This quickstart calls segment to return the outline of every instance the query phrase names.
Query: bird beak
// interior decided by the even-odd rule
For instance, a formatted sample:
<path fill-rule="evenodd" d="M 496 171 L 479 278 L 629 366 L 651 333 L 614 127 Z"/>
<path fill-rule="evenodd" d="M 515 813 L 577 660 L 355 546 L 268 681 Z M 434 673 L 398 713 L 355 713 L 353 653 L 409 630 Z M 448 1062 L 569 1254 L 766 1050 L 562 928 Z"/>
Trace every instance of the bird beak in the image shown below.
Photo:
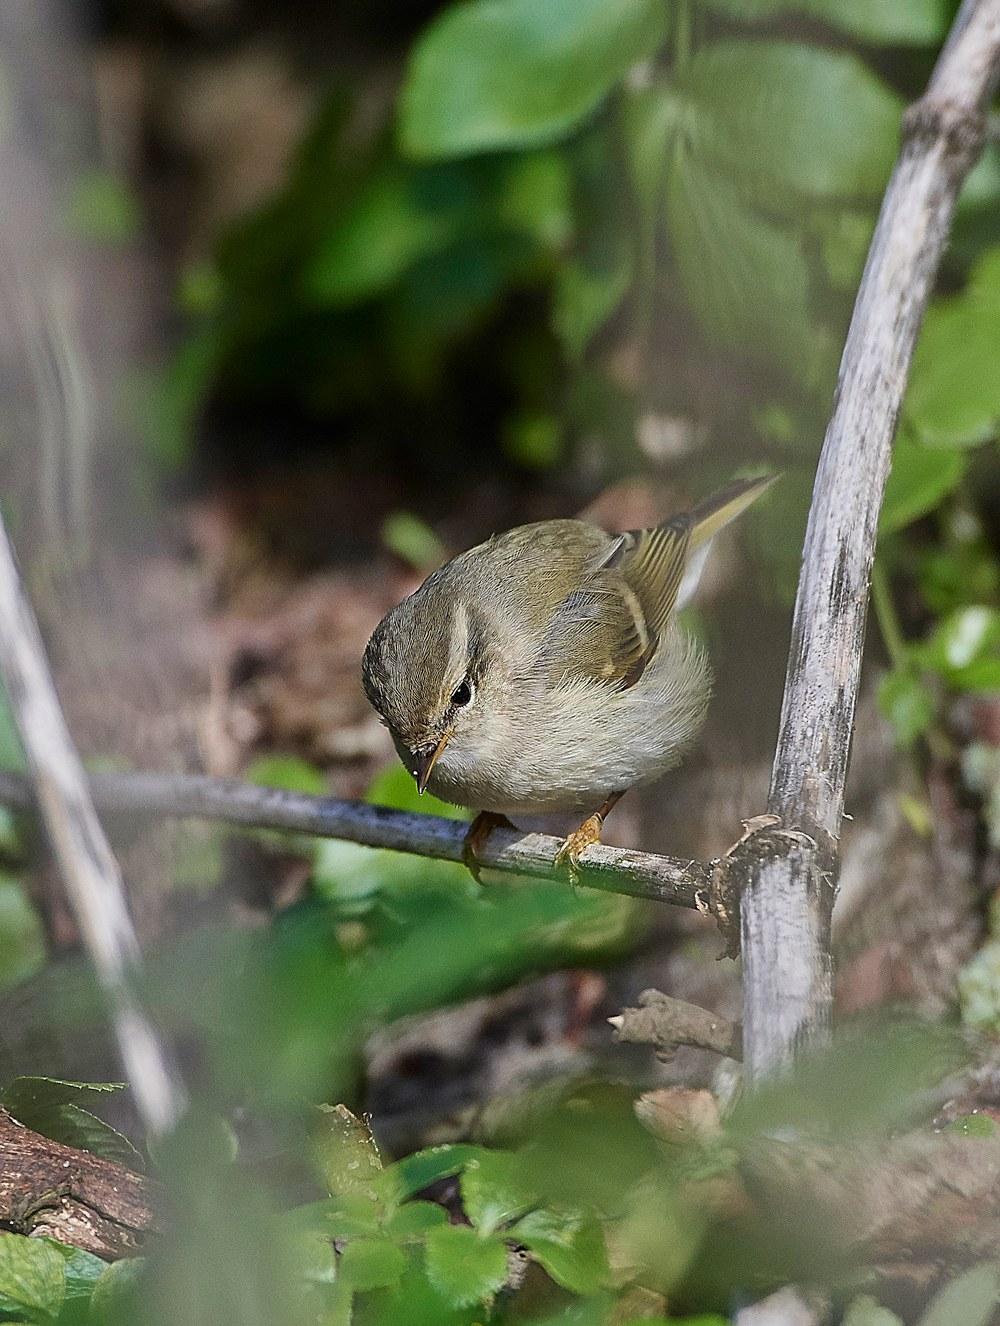
<path fill-rule="evenodd" d="M 425 749 L 414 753 L 416 768 L 416 781 L 418 794 L 423 795 L 433 768 L 451 735 L 450 731 L 444 735 L 433 750 Z"/>

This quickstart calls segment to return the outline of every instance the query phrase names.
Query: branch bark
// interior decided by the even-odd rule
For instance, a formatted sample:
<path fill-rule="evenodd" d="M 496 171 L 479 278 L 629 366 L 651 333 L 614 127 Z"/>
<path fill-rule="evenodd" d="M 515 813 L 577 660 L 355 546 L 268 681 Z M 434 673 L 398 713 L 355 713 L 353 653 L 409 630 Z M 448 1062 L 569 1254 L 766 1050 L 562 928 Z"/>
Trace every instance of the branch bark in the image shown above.
<path fill-rule="evenodd" d="M 797 1046 L 825 1034 L 831 1006 L 830 918 L 838 869 L 844 790 L 864 639 L 867 597 L 891 448 L 916 339 L 949 230 L 959 189 L 979 154 L 985 134 L 985 114 L 1000 68 L 1000 0 L 965 0 L 925 95 L 904 115 L 901 152 L 888 187 L 860 287 L 839 372 L 834 408 L 819 463 L 804 547 L 778 742 L 767 809 L 789 833 L 786 851 L 769 853 L 751 866 L 741 903 L 746 1067 L 750 1082 L 759 1081 L 788 1064 Z"/>
<path fill-rule="evenodd" d="M 163 1231 L 164 1224 L 156 1209 L 163 1204 L 158 1185 L 118 1164 L 45 1138 L 16 1122 L 6 1110 L 0 1109 L 0 1227 L 17 1233 L 49 1237 L 82 1249 L 109 1261 L 146 1253 L 150 1236 Z"/>
<path fill-rule="evenodd" d="M 90 797 L 85 773 L 62 714 L 34 613 L 24 592 L 4 523 L 0 518 L 0 666 L 32 772 L 37 802 L 67 893 L 101 983 L 108 996 L 122 1060 L 140 1115 L 148 1128 L 157 1135 L 168 1130 L 182 1109 L 182 1095 L 169 1070 L 161 1045 L 136 996 L 130 972 L 139 963 L 139 946 L 127 907 L 121 874 Z"/>
<path fill-rule="evenodd" d="M 742 1029 L 740 1025 L 698 1006 L 669 996 L 656 989 L 648 989 L 639 994 L 639 1007 L 622 1009 L 621 1014 L 607 1019 L 614 1029 L 614 1040 L 654 1045 L 658 1058 L 669 1063 L 680 1044 L 709 1050 L 717 1054 L 737 1060 L 742 1060 Z"/>
<path fill-rule="evenodd" d="M 88 781 L 92 801 L 101 811 L 206 818 L 242 827 L 295 831 L 460 863 L 467 826 L 466 822 L 203 776 L 136 774 L 92 775 Z M 713 912 L 712 864 L 599 845 L 588 848 L 579 863 L 580 884 L 588 887 Z M 537 878 L 566 880 L 565 872 L 554 869 L 554 858 L 563 842 L 552 836 L 496 828 L 476 853 L 485 869 Z M 0 801 L 15 808 L 35 808 L 36 801 L 30 780 L 22 775 L 0 772 Z"/>

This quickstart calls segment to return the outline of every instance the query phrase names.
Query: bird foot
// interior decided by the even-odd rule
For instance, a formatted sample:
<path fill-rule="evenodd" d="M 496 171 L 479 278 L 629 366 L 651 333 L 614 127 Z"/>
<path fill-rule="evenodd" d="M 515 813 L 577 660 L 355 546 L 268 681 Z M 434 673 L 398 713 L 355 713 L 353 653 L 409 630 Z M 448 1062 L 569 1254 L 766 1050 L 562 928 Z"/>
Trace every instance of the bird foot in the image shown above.
<path fill-rule="evenodd" d="M 599 812 L 586 819 L 579 828 L 568 836 L 555 856 L 554 865 L 557 869 L 565 864 L 570 883 L 575 887 L 579 880 L 578 862 L 581 855 L 587 848 L 599 842 L 604 818 Z"/>
<path fill-rule="evenodd" d="M 477 855 L 495 828 L 517 829 L 505 815 L 489 812 L 480 812 L 470 826 L 464 840 L 462 852 L 462 861 L 470 871 L 477 883 L 481 884 L 481 872 L 482 866 Z"/>

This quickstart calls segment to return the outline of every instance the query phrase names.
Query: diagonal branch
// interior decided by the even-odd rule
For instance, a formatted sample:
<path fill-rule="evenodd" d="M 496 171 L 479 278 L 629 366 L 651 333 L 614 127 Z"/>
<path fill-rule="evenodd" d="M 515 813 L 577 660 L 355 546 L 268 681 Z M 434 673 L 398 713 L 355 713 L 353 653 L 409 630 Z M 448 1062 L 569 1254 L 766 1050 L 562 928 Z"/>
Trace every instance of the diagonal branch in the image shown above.
<path fill-rule="evenodd" d="M 985 134 L 985 112 L 1000 71 L 1000 0 L 965 0 L 925 95 L 904 115 L 901 152 L 887 190 L 855 306 L 840 369 L 833 411 L 818 467 L 803 554 L 779 735 L 767 809 L 800 838 L 788 853 L 761 856 L 751 865 L 742 902 L 746 1060 L 750 1080 L 759 1080 L 787 1063 L 797 1045 L 824 1033 L 831 1007 L 830 920 L 837 871 L 845 784 L 864 639 L 868 589 L 892 444 L 914 347 L 949 230 L 959 189 L 979 154 Z"/>
<path fill-rule="evenodd" d="M 109 998 L 119 1048 L 140 1116 L 153 1134 L 164 1133 L 176 1119 L 182 1106 L 181 1094 L 170 1073 L 161 1046 L 133 988 L 132 972 L 139 962 L 139 946 L 127 907 L 120 870 L 98 819 L 88 791 L 86 775 L 67 728 L 50 673 L 38 625 L 22 585 L 10 543 L 0 517 L 0 666 L 32 773 L 35 797 L 70 901 L 101 984 Z"/>
<path fill-rule="evenodd" d="M 136 773 L 91 775 L 88 783 L 95 806 L 102 811 L 211 819 L 242 827 L 286 830 L 351 841 L 372 847 L 406 852 L 446 861 L 461 862 L 467 826 L 466 822 L 203 776 Z M 701 910 L 713 911 L 712 865 L 598 844 L 587 849 L 579 863 L 580 883 L 584 886 Z M 554 860 L 563 840 L 546 835 L 496 828 L 476 854 L 484 868 L 523 876 L 566 881 L 565 872 L 554 869 Z M 0 802 L 16 808 L 33 808 L 36 803 L 31 781 L 22 775 L 0 772 Z"/>

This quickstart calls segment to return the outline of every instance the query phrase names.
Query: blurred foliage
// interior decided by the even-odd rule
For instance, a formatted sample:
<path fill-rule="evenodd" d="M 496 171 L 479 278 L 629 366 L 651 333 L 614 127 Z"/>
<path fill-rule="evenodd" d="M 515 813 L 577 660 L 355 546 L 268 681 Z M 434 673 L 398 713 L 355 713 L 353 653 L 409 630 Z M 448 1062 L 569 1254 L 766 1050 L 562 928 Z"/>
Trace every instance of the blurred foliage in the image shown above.
<path fill-rule="evenodd" d="M 636 420 L 648 409 L 715 422 L 734 440 L 680 464 L 695 491 L 728 475 L 742 459 L 770 459 L 791 472 L 781 513 L 755 515 L 773 592 L 787 600 L 794 585 L 808 482 L 824 422 L 846 321 L 897 146 L 899 122 L 915 69 L 927 67 L 955 7 L 947 0 L 657 0 L 474 0 L 442 6 L 409 49 L 395 104 L 376 114 L 363 70 L 332 85 L 280 193 L 221 237 L 214 264 L 182 276 L 181 292 L 193 324 L 189 338 L 158 388 L 141 394 L 155 453 L 168 465 L 184 461 L 206 400 L 248 422 L 261 405 L 316 421 L 345 462 L 399 468 L 419 514 L 441 515 L 453 478 L 491 470 L 563 474 L 575 491 L 650 465 L 636 438 Z M 895 480 L 895 520 L 912 521 L 960 481 L 962 462 L 933 429 L 943 408 L 929 351 L 913 390 L 906 476 Z M 996 159 L 970 184 L 960 218 L 963 252 L 955 283 L 979 255 L 1000 195 Z M 432 546 L 403 512 L 386 522 L 385 541 L 420 569 L 432 564 Z M 739 383 L 738 401 L 721 392 L 715 407 L 697 363 Z M 949 337 L 950 317 L 988 323 L 987 311 L 950 314 L 941 307 L 939 337 Z M 989 270 L 983 269 L 970 286 L 988 303 Z M 944 417 L 937 427 L 981 427 Z"/>

